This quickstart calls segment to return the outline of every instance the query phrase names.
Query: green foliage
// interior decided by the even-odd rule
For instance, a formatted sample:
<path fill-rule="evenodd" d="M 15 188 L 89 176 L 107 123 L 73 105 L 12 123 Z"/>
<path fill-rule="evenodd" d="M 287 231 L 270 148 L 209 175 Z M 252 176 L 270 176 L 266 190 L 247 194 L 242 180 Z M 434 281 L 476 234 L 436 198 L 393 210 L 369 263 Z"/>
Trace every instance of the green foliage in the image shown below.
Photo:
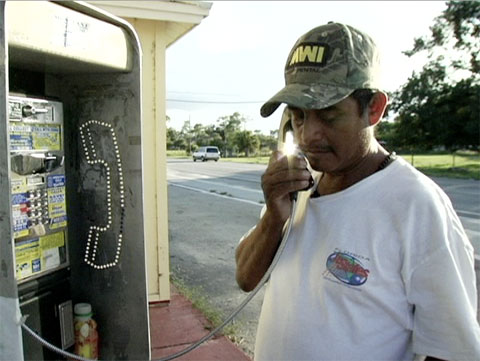
<path fill-rule="evenodd" d="M 453 68 L 458 69 L 466 70 L 478 79 L 480 72 L 480 44 L 479 40 L 480 34 L 480 1 L 450 1 L 446 3 L 447 7 L 439 17 L 435 18 L 431 31 L 430 37 L 415 38 L 413 49 L 403 52 L 408 56 L 412 56 L 422 51 L 427 51 L 430 58 L 437 56 L 436 63 L 445 59 L 441 58 L 447 53 L 451 59 L 449 63 Z"/>
<path fill-rule="evenodd" d="M 260 131 L 255 131 L 256 134 L 259 140 L 259 154 L 268 154 L 268 155 L 273 151 L 277 149 L 277 145 L 278 129 L 274 131 L 271 131 L 269 135 L 264 135 L 263 133 L 262 135 Z"/>
<path fill-rule="evenodd" d="M 451 150 L 460 149 L 478 149 L 480 141 L 479 123 L 480 115 L 480 2 L 468 1 L 452 1 L 447 3 L 447 7 L 441 15 L 436 18 L 429 37 L 415 39 L 413 49 L 404 53 L 411 56 L 426 50 L 430 59 L 419 73 L 414 72 L 405 84 L 393 94 L 393 101 L 391 107 L 396 116 L 394 124 L 380 129 L 378 134 L 388 137 L 391 145 L 397 147 L 428 150 L 439 148 Z"/>
<path fill-rule="evenodd" d="M 218 119 L 217 122 L 219 125 L 217 129 L 223 141 L 222 153 L 226 156 L 230 156 L 238 151 L 235 140 L 237 131 L 238 133 L 241 129 L 241 125 L 247 121 L 245 119 L 240 113 L 236 112 L 229 116 L 223 116 Z"/>
<path fill-rule="evenodd" d="M 395 144 L 396 138 L 396 124 L 386 121 L 381 121 L 375 128 L 375 135 L 379 142 L 388 148 L 392 145 Z"/>
<path fill-rule="evenodd" d="M 196 124 L 192 127 L 189 121 L 185 121 L 181 130 L 177 131 L 172 128 L 167 128 L 167 150 L 185 150 L 188 156 L 199 147 L 207 145 L 217 146 L 221 151 L 222 157 L 227 157 L 244 153 L 248 158 L 251 154 L 270 153 L 276 146 L 276 132 L 273 132 L 269 135 L 264 135 L 257 131 L 253 132 L 246 130 L 242 130 L 242 126 L 246 121 L 244 117 L 240 113 L 236 112 L 231 115 L 221 117 L 217 120 L 216 124 L 205 126 L 201 124 Z"/>
<path fill-rule="evenodd" d="M 247 157 L 253 152 L 257 150 L 260 143 L 257 135 L 253 135 L 251 131 L 243 130 L 245 131 L 239 131 L 235 133 L 234 142 L 240 152 L 244 152 L 246 157 Z"/>
<path fill-rule="evenodd" d="M 473 152 L 457 152 L 449 154 L 406 154 L 402 155 L 403 158 L 425 174 L 431 176 L 447 177 L 454 178 L 473 179 L 480 180 L 480 154 Z"/>
<path fill-rule="evenodd" d="M 185 138 L 181 136 L 181 133 L 173 128 L 167 128 L 167 149 L 173 149 L 171 150 L 180 149 L 185 149 L 186 145 L 185 140 Z"/>
<path fill-rule="evenodd" d="M 193 307 L 200 311 L 209 323 L 203 325 L 207 330 L 211 330 L 221 325 L 226 316 L 211 304 L 205 291 L 201 286 L 190 286 L 179 276 L 175 274 L 175 270 L 173 270 L 171 277 L 172 282 L 177 291 L 190 301 Z M 234 343 L 238 338 L 237 334 L 238 332 L 238 326 L 232 322 L 224 327 L 220 333 L 230 338 Z"/>

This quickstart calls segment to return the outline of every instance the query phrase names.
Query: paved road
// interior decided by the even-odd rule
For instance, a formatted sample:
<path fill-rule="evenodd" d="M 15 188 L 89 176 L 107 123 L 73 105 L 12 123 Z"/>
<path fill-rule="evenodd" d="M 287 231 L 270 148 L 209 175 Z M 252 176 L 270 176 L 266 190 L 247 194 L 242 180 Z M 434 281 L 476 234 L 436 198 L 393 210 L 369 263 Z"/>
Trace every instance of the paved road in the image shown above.
<path fill-rule="evenodd" d="M 265 169 L 265 165 L 219 162 L 194 163 L 189 160 L 170 160 L 168 164 L 168 171 L 170 183 L 193 191 L 201 191 L 235 199 L 241 201 L 262 204 L 263 200 L 263 195 L 260 184 L 260 177 Z M 449 196 L 455 208 L 478 255 L 480 255 L 480 181 L 442 178 L 432 178 Z"/>
<path fill-rule="evenodd" d="M 189 160 L 168 160 L 169 200 L 169 226 L 171 265 L 172 273 L 183 280 L 188 286 L 198 288 L 207 295 L 212 305 L 226 316 L 243 300 L 246 294 L 238 289 L 235 280 L 234 252 L 239 239 L 249 228 L 256 224 L 263 202 L 263 195 L 261 191 L 260 177 L 266 167 L 262 165 L 221 162 L 194 163 Z M 439 178 L 435 180 L 446 192 L 450 197 L 478 254 L 480 254 L 480 182 L 474 181 Z M 235 322 L 239 339 L 245 350 L 252 355 L 257 322 L 263 296 L 262 290 L 238 317 Z M 477 281 L 480 281 L 480 271 L 477 271 Z"/>
<path fill-rule="evenodd" d="M 260 171 L 258 167 L 245 166 L 229 163 L 168 162 L 169 193 L 168 200 L 169 208 L 170 265 L 172 273 L 183 280 L 189 286 L 198 289 L 208 295 L 209 302 L 226 316 L 232 312 L 243 300 L 247 295 L 236 286 L 234 256 L 235 249 L 241 236 L 257 222 L 262 205 L 261 201 L 263 197 L 258 188 Z M 238 316 L 234 322 L 241 347 L 252 356 L 257 322 L 263 296 L 263 289 Z M 230 168 L 225 172 L 224 168 Z M 239 173 L 232 177 L 235 172 Z"/>

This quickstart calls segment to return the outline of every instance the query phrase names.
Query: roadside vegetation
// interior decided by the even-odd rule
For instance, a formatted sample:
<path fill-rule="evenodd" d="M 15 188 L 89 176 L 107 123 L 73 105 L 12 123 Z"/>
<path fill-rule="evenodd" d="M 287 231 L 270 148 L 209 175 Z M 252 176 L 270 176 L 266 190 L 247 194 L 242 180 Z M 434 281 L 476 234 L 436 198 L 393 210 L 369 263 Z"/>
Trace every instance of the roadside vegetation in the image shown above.
<path fill-rule="evenodd" d="M 478 20 L 480 16 L 480 1 L 447 1 L 445 10 L 433 21 L 429 35 L 413 39 L 413 46 L 403 52 L 415 61 L 420 54 L 427 55 L 423 68 L 419 71 L 414 71 L 405 83 L 389 95 L 391 102 L 385 119 L 376 128 L 376 137 L 390 150 L 394 150 L 420 170 L 430 176 L 437 176 L 480 179 L 479 151 L 480 145 L 480 28 Z M 274 130 L 268 134 L 244 129 L 247 121 L 243 115 L 234 111 L 233 114 L 221 117 L 208 126 L 200 124 L 191 125 L 190 121 L 185 121 L 181 131 L 168 127 L 167 115 L 167 147 L 169 156 L 188 157 L 200 146 L 217 146 L 221 151 L 222 161 L 249 162 L 266 164 L 269 154 L 276 148 L 278 131 Z"/>
<path fill-rule="evenodd" d="M 410 153 L 397 154 L 416 167 L 420 171 L 429 176 L 480 180 L 480 156 L 479 152 L 467 151 L 459 151 L 452 154 L 433 153 L 429 154 L 418 154 Z M 265 155 L 262 156 L 253 156 L 249 157 L 241 156 L 235 157 L 221 158 L 220 161 L 227 162 L 249 163 L 260 164 L 268 164 L 269 156 Z M 176 151 L 167 151 L 168 158 L 192 159 L 185 151 Z"/>
<path fill-rule="evenodd" d="M 405 154 L 401 155 L 404 159 L 415 166 L 419 170 L 428 176 L 470 179 L 480 180 L 480 156 L 478 152 L 458 152 L 451 154 Z"/>
<path fill-rule="evenodd" d="M 205 291 L 200 287 L 187 286 L 184 280 L 182 279 L 172 270 L 171 277 L 171 282 L 180 294 L 181 294 L 192 303 L 193 307 L 199 310 L 211 325 L 205 325 L 206 330 L 211 331 L 220 325 L 228 315 L 225 315 L 211 304 Z M 238 322 L 235 318 L 218 333 L 230 338 L 229 339 L 240 347 L 242 347 L 242 338 L 239 334 L 238 327 Z M 244 349 L 245 353 L 249 350 Z"/>

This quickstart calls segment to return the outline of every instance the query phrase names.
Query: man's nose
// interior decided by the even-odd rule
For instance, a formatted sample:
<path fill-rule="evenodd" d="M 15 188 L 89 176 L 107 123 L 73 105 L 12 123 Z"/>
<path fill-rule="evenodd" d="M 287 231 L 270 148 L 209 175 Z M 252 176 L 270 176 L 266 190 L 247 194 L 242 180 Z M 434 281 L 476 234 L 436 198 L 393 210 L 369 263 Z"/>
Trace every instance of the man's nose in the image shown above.
<path fill-rule="evenodd" d="M 317 143 L 325 138 L 325 130 L 323 124 L 314 111 L 305 111 L 305 117 L 302 137 L 305 144 Z"/>

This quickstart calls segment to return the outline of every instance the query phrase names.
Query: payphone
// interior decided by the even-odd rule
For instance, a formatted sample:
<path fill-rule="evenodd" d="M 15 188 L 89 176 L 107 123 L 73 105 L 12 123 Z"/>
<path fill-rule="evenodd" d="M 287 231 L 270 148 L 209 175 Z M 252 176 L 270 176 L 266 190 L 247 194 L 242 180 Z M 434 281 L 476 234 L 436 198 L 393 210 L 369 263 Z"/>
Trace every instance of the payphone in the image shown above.
<path fill-rule="evenodd" d="M 67 217 L 66 210 L 64 152 L 63 139 L 63 108 L 60 102 L 10 96 L 8 100 L 8 112 L 11 170 L 10 174 L 11 180 L 13 235 L 15 242 L 16 277 L 19 282 L 68 266 L 67 237 Z"/>
<path fill-rule="evenodd" d="M 15 268 L 15 277 L 19 286 L 19 297 L 22 314 L 29 314 L 31 318 L 30 323 L 40 327 L 49 320 L 49 325 L 42 330 L 43 337 L 65 349 L 70 348 L 74 343 L 72 304 L 68 285 L 69 277 L 67 271 L 58 272 L 69 266 L 66 201 L 66 188 L 63 135 L 63 103 L 44 99 L 15 96 L 10 95 L 8 99 L 8 133 L 10 157 L 11 209 L 13 229 Z M 24 336 L 24 359 L 34 359 L 41 354 L 47 358 L 56 357 L 50 351 L 44 350 L 30 339 Z M 40 303 L 46 309 L 40 313 Z"/>
<path fill-rule="evenodd" d="M 141 69 L 140 46 L 135 33 L 128 23 L 82 2 L 26 1 L 0 3 L 0 57 L 6 60 L 0 64 L 0 359 L 50 360 L 63 358 L 49 351 L 28 334 L 22 334 L 22 322 L 60 349 L 71 350 L 74 340 L 72 305 L 84 302 L 91 303 L 100 336 L 100 358 L 105 359 L 150 359 L 150 347 L 143 212 L 141 134 Z"/>

